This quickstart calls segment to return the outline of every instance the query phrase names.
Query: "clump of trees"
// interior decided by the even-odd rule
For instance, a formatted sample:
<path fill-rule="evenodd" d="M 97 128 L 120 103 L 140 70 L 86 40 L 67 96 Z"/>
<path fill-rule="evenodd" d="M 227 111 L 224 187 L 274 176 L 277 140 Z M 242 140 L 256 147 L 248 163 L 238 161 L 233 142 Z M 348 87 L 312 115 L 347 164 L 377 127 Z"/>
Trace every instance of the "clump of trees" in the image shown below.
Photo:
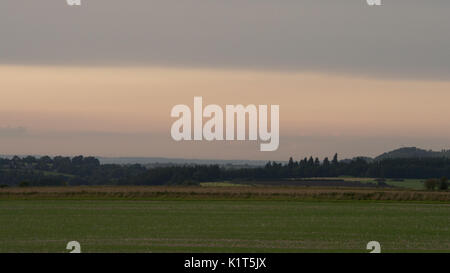
<path fill-rule="evenodd" d="M 425 188 L 428 190 L 435 190 L 438 184 L 438 181 L 440 180 L 434 179 L 427 179 L 424 183 Z"/>
<path fill-rule="evenodd" d="M 428 190 L 433 190 L 437 189 L 442 190 L 448 190 L 448 181 L 447 177 L 443 177 L 440 179 L 427 179 L 424 184 L 425 188 Z"/>

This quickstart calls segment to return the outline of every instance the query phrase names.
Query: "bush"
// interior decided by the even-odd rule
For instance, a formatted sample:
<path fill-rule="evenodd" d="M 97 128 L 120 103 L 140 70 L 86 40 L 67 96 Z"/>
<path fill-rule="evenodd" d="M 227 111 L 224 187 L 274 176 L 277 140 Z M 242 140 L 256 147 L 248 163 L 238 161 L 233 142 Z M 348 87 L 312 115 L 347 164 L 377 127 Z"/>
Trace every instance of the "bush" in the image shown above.
<path fill-rule="evenodd" d="M 436 190 L 434 189 L 438 186 L 439 182 L 437 179 L 430 179 L 426 180 L 424 184 L 426 189 L 429 190 Z"/>
<path fill-rule="evenodd" d="M 440 190 L 448 190 L 448 179 L 446 177 L 442 177 L 440 180 L 439 187 Z"/>
<path fill-rule="evenodd" d="M 1 184 L 3 185 L 0 185 L 0 188 L 7 188 L 9 186 L 5 184 Z"/>
<path fill-rule="evenodd" d="M 23 181 L 19 183 L 19 187 L 26 187 L 30 186 L 29 182 Z"/>

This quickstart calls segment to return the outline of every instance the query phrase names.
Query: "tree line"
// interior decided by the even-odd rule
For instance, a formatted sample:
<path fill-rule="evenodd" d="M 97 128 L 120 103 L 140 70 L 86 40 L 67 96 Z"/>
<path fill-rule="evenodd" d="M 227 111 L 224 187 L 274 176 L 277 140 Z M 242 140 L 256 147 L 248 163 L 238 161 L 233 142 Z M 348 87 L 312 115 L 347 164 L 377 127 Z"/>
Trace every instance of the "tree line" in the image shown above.
<path fill-rule="evenodd" d="M 217 165 L 183 165 L 149 168 L 139 164 L 120 165 L 116 164 L 101 164 L 97 158 L 78 156 L 72 158 L 59 156 L 53 157 L 46 156 L 38 158 L 32 156 L 22 157 L 14 157 L 10 159 L 0 158 L 0 185 L 7 186 L 49 186 L 72 185 L 194 185 L 202 182 L 227 181 L 244 181 L 287 179 L 318 177 L 332 177 L 345 176 L 379 178 L 391 178 L 402 179 L 411 178 L 422 179 L 450 177 L 450 159 L 445 157 L 439 158 L 409 158 L 387 159 L 376 161 L 369 161 L 363 158 L 356 158 L 352 160 L 340 161 L 336 153 L 331 160 L 327 158 L 322 159 L 310 157 L 296 161 L 292 157 L 285 163 L 270 161 L 263 167 L 229 168 Z"/>

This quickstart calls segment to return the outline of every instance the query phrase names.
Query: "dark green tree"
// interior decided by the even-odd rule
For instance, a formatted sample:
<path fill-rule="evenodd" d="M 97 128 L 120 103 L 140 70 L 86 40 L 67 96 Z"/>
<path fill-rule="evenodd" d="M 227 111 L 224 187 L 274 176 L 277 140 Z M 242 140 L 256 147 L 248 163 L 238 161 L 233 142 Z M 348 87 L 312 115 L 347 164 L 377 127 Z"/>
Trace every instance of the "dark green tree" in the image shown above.
<path fill-rule="evenodd" d="M 337 165 L 339 163 L 338 159 L 338 155 L 336 152 L 333 158 L 332 163 L 333 165 Z"/>
<path fill-rule="evenodd" d="M 440 179 L 439 188 L 441 190 L 447 190 L 448 188 L 448 181 L 447 177 L 443 177 Z"/>
<path fill-rule="evenodd" d="M 290 157 L 289 160 L 288 164 L 288 168 L 291 169 L 294 167 L 294 162 L 292 157 Z"/>

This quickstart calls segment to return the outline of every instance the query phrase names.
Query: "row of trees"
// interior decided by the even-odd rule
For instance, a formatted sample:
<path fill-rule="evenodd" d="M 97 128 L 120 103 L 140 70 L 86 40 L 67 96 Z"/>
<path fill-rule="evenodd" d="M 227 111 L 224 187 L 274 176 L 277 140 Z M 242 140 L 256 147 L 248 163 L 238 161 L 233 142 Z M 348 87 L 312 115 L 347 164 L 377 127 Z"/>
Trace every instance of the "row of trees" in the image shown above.
<path fill-rule="evenodd" d="M 16 186 L 20 184 L 25 185 L 51 186 L 56 185 L 146 185 L 195 184 L 208 181 L 237 180 L 267 180 L 318 177 L 330 177 L 343 176 L 385 178 L 407 178 L 426 179 L 436 177 L 450 177 L 450 158 L 420 158 L 398 159 L 386 159 L 379 161 L 369 161 L 363 158 L 357 158 L 350 161 L 339 161 L 337 153 L 330 161 L 327 157 L 322 161 L 317 158 L 309 157 L 297 161 L 292 158 L 286 163 L 268 162 L 264 167 L 250 168 L 227 168 L 216 165 L 203 165 L 159 167 L 149 169 L 139 164 L 128 165 L 110 164 L 100 164 L 97 158 L 79 156 L 71 158 L 58 156 L 53 158 L 47 156 L 38 158 L 29 156 L 24 158 L 16 157 L 9 159 L 0 159 L 0 185 Z M 440 184 L 435 183 L 434 188 L 441 188 Z"/>

